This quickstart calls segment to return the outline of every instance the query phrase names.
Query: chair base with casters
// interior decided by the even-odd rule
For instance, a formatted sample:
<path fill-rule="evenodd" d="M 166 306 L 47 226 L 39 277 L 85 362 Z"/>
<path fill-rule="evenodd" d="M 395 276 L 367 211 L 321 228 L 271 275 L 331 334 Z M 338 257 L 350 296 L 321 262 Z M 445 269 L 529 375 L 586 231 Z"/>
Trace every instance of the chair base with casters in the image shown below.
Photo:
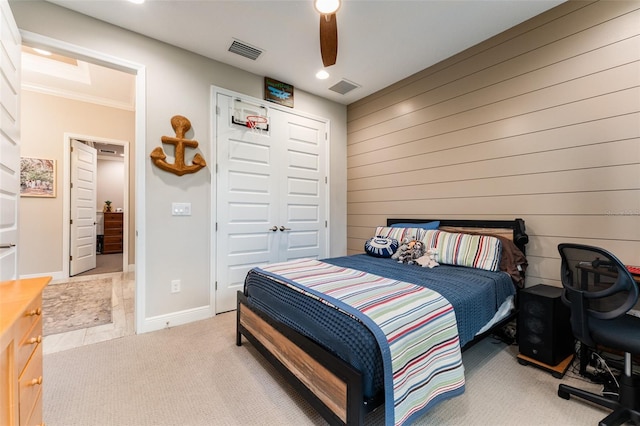
<path fill-rule="evenodd" d="M 560 384 L 558 388 L 558 396 L 569 401 L 571 395 L 578 397 L 596 404 L 613 410 L 611 414 L 599 422 L 599 426 L 608 426 L 621 425 L 629 421 L 633 422 L 636 425 L 640 425 L 640 378 L 634 377 L 631 373 L 631 354 L 625 353 L 625 372 L 619 379 L 619 395 L 617 400 L 613 399 L 564 384 Z"/>
<path fill-rule="evenodd" d="M 567 400 L 574 396 L 612 410 L 610 414 L 598 423 L 602 426 L 621 425 L 629 421 L 636 425 L 640 425 L 640 377 L 633 376 L 632 354 L 640 354 L 640 318 L 627 314 L 638 302 L 638 285 L 625 266 L 618 258 L 604 249 L 579 244 L 565 243 L 558 246 L 561 258 L 561 279 L 563 287 L 562 301 L 570 307 L 572 331 L 576 339 L 588 347 L 596 347 L 600 345 L 624 353 L 624 370 L 617 380 L 618 390 L 618 397 L 607 397 L 563 384 L 558 386 L 558 396 Z"/>

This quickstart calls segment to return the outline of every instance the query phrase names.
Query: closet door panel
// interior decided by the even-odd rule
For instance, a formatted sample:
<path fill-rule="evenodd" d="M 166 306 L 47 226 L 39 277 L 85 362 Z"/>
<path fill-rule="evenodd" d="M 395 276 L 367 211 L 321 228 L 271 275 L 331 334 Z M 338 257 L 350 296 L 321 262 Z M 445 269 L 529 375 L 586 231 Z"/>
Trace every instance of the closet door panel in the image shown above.
<path fill-rule="evenodd" d="M 236 291 L 242 290 L 246 274 L 252 267 L 299 258 L 322 258 L 327 256 L 326 211 L 327 207 L 326 148 L 327 122 L 289 109 L 279 109 L 257 100 L 242 99 L 222 93 L 216 93 L 215 139 L 217 156 L 216 209 L 217 221 L 216 244 L 216 313 L 236 309 Z M 251 108 L 252 102 L 260 112 L 267 111 L 269 122 L 268 130 L 255 131 L 233 122 L 232 117 L 238 113 L 238 107 Z"/>
<path fill-rule="evenodd" d="M 286 161 L 280 169 L 280 184 L 281 202 L 279 206 L 282 237 L 280 241 L 281 260 L 288 260 L 302 258 L 320 258 L 325 256 L 326 249 L 324 241 L 325 231 L 326 188 L 325 177 L 325 149 L 326 123 L 321 121 L 295 114 L 272 110 L 273 135 L 284 150 L 282 158 Z"/>

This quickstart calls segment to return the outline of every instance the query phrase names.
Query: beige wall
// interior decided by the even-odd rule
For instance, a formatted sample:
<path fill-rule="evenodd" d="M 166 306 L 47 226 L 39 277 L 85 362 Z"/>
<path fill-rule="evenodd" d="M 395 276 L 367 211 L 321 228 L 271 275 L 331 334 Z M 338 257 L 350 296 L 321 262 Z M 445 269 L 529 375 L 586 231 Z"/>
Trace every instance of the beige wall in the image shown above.
<path fill-rule="evenodd" d="M 119 208 L 124 208 L 125 169 L 123 160 L 110 158 L 102 159 L 98 155 L 97 168 L 96 211 L 103 211 L 106 199 L 112 202 L 111 207 L 114 212 Z M 135 223 L 133 220 L 131 223 Z"/>
<path fill-rule="evenodd" d="M 68 158 L 64 153 L 64 134 L 69 133 L 130 142 L 130 157 L 131 177 L 134 172 L 134 112 L 103 106 L 30 91 L 21 90 L 21 156 L 54 159 L 57 164 L 57 198 L 21 198 L 19 209 L 19 245 L 20 249 L 19 264 L 20 275 L 54 274 L 63 271 L 63 199 L 62 195 L 63 169 Z M 130 229 L 134 229 L 134 206 L 135 192 L 132 178 L 130 189 Z M 134 237 L 130 234 L 129 243 L 129 263 L 133 265 L 135 257 Z"/>
<path fill-rule="evenodd" d="M 144 170 L 137 171 L 145 178 L 145 188 L 138 188 L 144 195 L 146 214 L 137 214 L 137 223 L 144 223 L 145 230 L 136 244 L 136 251 L 143 259 L 136 258 L 136 268 L 145 268 L 144 280 L 138 279 L 136 284 L 143 289 L 137 303 L 145 306 L 136 312 L 138 331 L 149 331 L 154 328 L 164 327 L 168 320 L 173 325 L 185 322 L 211 307 L 211 278 L 215 272 L 211 257 L 211 221 L 215 214 L 211 209 L 211 173 L 215 164 L 211 142 L 212 115 L 210 94 L 212 85 L 257 98 L 263 99 L 264 76 L 259 76 L 122 29 L 43 1 L 11 1 L 10 5 L 20 29 L 144 66 L 146 78 L 145 97 L 146 104 L 144 149 L 146 156 L 161 143 L 161 136 L 172 135 L 170 120 L 176 113 L 187 117 L 192 125 L 191 138 L 199 142 L 198 150 L 209 166 L 197 173 L 181 177 L 162 171 L 146 160 Z M 295 96 L 296 109 L 330 120 L 330 161 L 329 180 L 331 199 L 329 220 L 330 236 L 330 256 L 346 254 L 346 106 L 297 90 Z M 179 220 L 171 216 L 171 202 L 191 202 L 192 214 L 188 220 Z M 179 294 L 170 294 L 171 279 L 181 279 L 182 289 Z M 140 240 L 144 241 L 144 247 L 140 248 Z M 28 257 L 33 254 L 26 252 L 23 256 Z"/>
<path fill-rule="evenodd" d="M 561 242 L 578 242 L 608 248 L 629 265 L 640 263 L 640 1 L 575 2 L 571 1 L 349 106 L 348 107 L 347 213 L 348 253 L 361 252 L 365 239 L 389 217 L 525 219 L 529 236 L 527 286 L 542 283 L 558 285 L 560 263 L 556 246 Z"/>

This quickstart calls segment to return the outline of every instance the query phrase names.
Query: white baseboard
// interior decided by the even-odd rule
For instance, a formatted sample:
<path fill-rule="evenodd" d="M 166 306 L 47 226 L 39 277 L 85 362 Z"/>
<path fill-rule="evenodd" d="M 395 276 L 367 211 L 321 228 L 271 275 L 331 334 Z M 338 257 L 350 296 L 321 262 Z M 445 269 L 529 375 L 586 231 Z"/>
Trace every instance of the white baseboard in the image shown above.
<path fill-rule="evenodd" d="M 139 334 L 155 331 L 206 319 L 213 317 L 213 308 L 210 306 L 205 306 L 158 316 L 147 318 L 144 319 L 142 324 L 136 324 L 136 333 Z"/>
<path fill-rule="evenodd" d="M 59 272 L 52 272 L 33 274 L 26 274 L 20 275 L 19 279 L 23 279 L 36 278 L 46 276 L 51 276 L 53 281 L 54 280 L 58 280 L 67 278 L 69 277 L 65 277 L 63 272 L 61 271 L 57 271 Z"/>
<path fill-rule="evenodd" d="M 52 272 L 33 274 L 26 274 L 20 275 L 19 279 L 23 279 L 36 278 L 46 276 L 51 276 L 53 280 L 57 280 L 68 279 L 69 277 L 65 275 L 63 271 L 55 271 L 57 272 Z M 129 264 L 125 272 L 135 272 L 135 264 Z"/>

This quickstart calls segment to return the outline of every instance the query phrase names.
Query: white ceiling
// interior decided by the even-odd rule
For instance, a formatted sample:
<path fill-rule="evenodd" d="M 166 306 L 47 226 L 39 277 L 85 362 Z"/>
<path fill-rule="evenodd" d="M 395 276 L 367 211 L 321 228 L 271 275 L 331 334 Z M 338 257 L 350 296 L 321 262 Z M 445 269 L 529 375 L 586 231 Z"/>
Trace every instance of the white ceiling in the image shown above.
<path fill-rule="evenodd" d="M 349 104 L 480 42 L 563 2 L 561 0 L 345 0 L 337 15 L 339 41 L 337 63 L 327 69 L 331 77 L 323 81 L 315 78 L 315 73 L 322 68 L 319 45 L 319 16 L 315 11 L 311 0 L 199 0 L 148 0 L 140 6 L 123 0 L 48 0 L 53 3 L 262 76 L 267 76 L 292 85 L 297 88 L 343 104 Z M 264 51 L 255 61 L 227 51 L 234 39 Z M 361 86 L 344 95 L 333 92 L 329 88 L 343 79 Z"/>
<path fill-rule="evenodd" d="M 24 89 L 85 102 L 97 103 L 104 106 L 124 109 L 133 111 L 135 107 L 135 76 L 123 72 L 59 55 L 42 56 L 29 47 L 23 47 L 22 54 L 21 85 Z"/>

